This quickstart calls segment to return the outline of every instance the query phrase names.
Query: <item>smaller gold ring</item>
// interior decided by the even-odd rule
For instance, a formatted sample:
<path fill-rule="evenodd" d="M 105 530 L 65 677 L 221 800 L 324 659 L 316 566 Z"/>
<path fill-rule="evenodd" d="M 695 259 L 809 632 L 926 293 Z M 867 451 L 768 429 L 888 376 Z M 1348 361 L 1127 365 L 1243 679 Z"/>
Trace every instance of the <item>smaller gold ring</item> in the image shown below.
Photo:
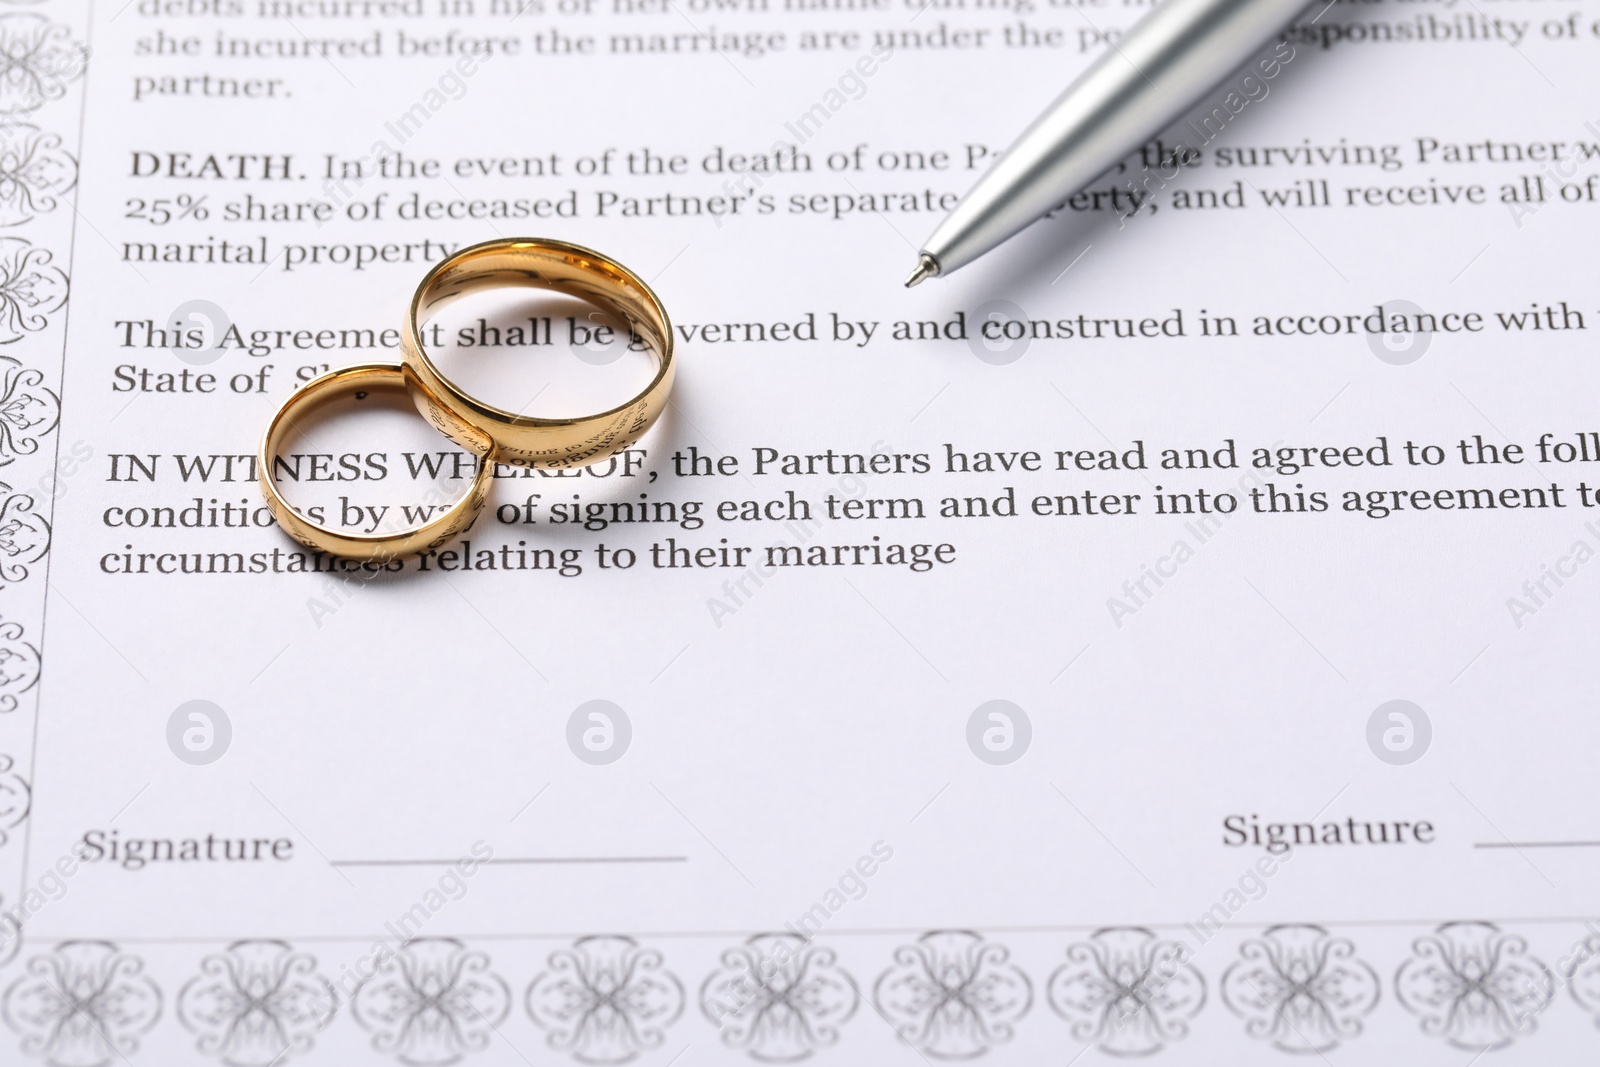
<path fill-rule="evenodd" d="M 472 445 L 453 436 L 452 427 L 463 423 L 493 440 L 493 460 L 513 466 L 553 469 L 595 464 L 629 447 L 643 435 L 664 410 L 675 372 L 672 328 L 664 307 L 649 286 L 630 270 L 598 252 L 561 241 L 532 238 L 497 239 L 464 248 L 437 264 L 421 281 L 410 304 L 401 339 L 406 384 L 421 414 L 464 448 Z M 648 385 L 632 400 L 596 414 L 577 418 L 544 418 L 520 415 L 482 402 L 464 391 L 440 372 L 421 341 L 423 318 L 465 295 L 510 285 L 548 289 L 581 299 L 625 321 L 632 333 L 644 339 L 658 359 L 658 371 Z"/>
<path fill-rule="evenodd" d="M 472 526 L 487 496 L 491 480 L 491 464 L 481 457 L 466 494 L 422 525 L 401 530 L 369 534 L 348 533 L 313 522 L 287 502 L 280 493 L 273 474 L 274 461 L 286 436 L 296 427 L 295 419 L 344 395 L 375 389 L 405 392 L 405 378 L 400 364 L 388 362 L 361 363 L 331 371 L 301 385 L 281 405 L 263 434 L 258 461 L 258 479 L 269 509 L 285 533 L 306 546 L 343 558 L 385 561 L 436 549 Z M 464 426 L 453 426 L 451 437 L 483 458 L 490 445 L 487 437 Z"/>

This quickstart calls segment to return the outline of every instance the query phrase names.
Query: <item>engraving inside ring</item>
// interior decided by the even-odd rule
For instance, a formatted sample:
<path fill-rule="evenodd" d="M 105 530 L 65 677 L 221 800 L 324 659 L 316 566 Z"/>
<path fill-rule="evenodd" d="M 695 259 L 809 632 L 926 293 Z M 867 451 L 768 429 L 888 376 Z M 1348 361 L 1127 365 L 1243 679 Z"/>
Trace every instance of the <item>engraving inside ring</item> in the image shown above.
<path fill-rule="evenodd" d="M 660 368 L 652 339 L 613 311 L 563 293 L 520 285 L 477 290 L 432 305 L 420 324 L 424 348 L 438 370 L 469 395 L 513 414 L 544 418 L 578 418 L 619 407 L 641 394 Z"/>

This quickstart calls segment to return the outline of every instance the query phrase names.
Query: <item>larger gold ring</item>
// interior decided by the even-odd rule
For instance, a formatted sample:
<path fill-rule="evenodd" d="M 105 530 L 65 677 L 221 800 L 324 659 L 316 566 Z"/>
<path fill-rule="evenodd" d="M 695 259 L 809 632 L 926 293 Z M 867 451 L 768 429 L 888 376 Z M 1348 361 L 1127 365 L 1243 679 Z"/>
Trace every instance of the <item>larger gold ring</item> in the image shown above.
<path fill-rule="evenodd" d="M 580 246 L 554 240 L 520 238 L 489 241 L 462 249 L 435 266 L 422 280 L 411 302 L 401 340 L 405 381 L 420 412 L 457 443 L 470 448 L 470 443 L 454 438 L 451 427 L 463 423 L 493 440 L 493 460 L 510 465 L 539 468 L 565 468 L 597 463 L 627 448 L 648 430 L 665 407 L 675 371 L 671 325 L 664 307 L 648 285 L 630 270 L 601 254 Z M 625 321 L 632 333 L 642 338 L 658 358 L 658 370 L 651 382 L 632 400 L 597 414 L 576 418 L 544 418 L 514 414 L 473 397 L 440 373 L 422 342 L 423 319 L 463 296 L 506 285 L 548 289 L 582 299 Z"/>
<path fill-rule="evenodd" d="M 405 392 L 405 380 L 401 365 L 387 361 L 353 365 L 328 372 L 300 386 L 282 404 L 267 427 L 260 446 L 257 477 L 270 511 L 286 533 L 308 547 L 350 559 L 385 561 L 434 550 L 472 526 L 488 494 L 492 478 L 492 464 L 485 458 L 478 459 L 474 479 L 463 497 L 446 507 L 443 501 L 426 501 L 434 517 L 418 526 L 369 534 L 353 534 L 316 523 L 289 504 L 280 494 L 274 475 L 275 459 L 284 440 L 296 427 L 295 418 L 344 395 L 378 389 Z M 464 426 L 452 425 L 452 438 L 482 457 L 489 447 L 488 438 Z"/>

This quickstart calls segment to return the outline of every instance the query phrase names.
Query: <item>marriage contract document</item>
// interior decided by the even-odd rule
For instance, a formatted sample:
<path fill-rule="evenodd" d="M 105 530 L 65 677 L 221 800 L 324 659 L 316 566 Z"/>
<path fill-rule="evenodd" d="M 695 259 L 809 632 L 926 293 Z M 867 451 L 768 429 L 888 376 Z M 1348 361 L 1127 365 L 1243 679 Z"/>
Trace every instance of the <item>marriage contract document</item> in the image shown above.
<path fill-rule="evenodd" d="M 1039 110 L 1146 12 L 1141 0 L 3 0 L 0 23 L 0 1061 L 9 1064 L 642 1064 L 1207 1063 L 1582 1064 L 1600 1057 L 1600 807 L 1595 802 L 1594 624 L 1600 616 L 1600 289 L 1600 2 L 1588 0 L 1357 0 L 1315 4 L 1172 127 L 1005 247 L 953 276 L 903 289 L 920 241 Z M 306 550 L 276 528 L 257 489 L 259 433 L 286 396 L 330 367 L 396 360 L 407 301 L 430 264 L 479 240 L 542 235 L 600 249 L 645 277 L 672 315 L 679 375 L 667 414 L 630 450 L 584 470 L 494 467 L 489 502 L 465 538 L 415 558 L 360 565 Z M 576 417 L 628 399 L 655 365 L 625 326 L 569 299 L 506 289 L 461 302 L 422 326 L 429 349 L 466 389 L 513 411 Z M 399 394 L 371 393 L 311 419 L 269 466 L 295 508 L 352 532 L 413 526 L 467 490 L 475 468 Z"/>

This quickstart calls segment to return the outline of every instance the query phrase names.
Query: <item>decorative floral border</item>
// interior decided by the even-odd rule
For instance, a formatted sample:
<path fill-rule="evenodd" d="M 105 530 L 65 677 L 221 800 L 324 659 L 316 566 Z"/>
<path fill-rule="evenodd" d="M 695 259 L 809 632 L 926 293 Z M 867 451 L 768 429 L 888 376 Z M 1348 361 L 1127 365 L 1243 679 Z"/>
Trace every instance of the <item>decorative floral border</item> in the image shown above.
<path fill-rule="evenodd" d="M 418 1067 L 444 1067 L 483 1052 L 508 1031 L 536 1034 L 548 1052 L 582 1064 L 624 1064 L 670 1043 L 703 1041 L 709 1025 L 722 1048 L 762 1063 L 791 1063 L 848 1051 L 858 1016 L 876 1016 L 928 1061 L 969 1060 L 1004 1051 L 1023 1026 L 1057 1028 L 1069 1050 L 1081 1044 L 1118 1057 L 1145 1057 L 1185 1043 L 1199 1017 L 1220 1003 L 1240 1039 L 1291 1054 L 1322 1054 L 1359 1041 L 1384 995 L 1415 1020 L 1417 1036 L 1476 1053 L 1532 1038 L 1563 984 L 1577 1008 L 1600 1021 L 1600 935 L 1584 929 L 1558 973 L 1529 950 L 1527 939 L 1490 922 L 1461 920 L 1415 936 L 1387 982 L 1351 938 L 1314 924 L 1278 924 L 1242 938 L 1210 978 L 1199 967 L 1188 944 L 1145 927 L 1108 927 L 1062 944 L 1052 973 L 1027 974 L 1006 943 L 969 930 L 933 930 L 878 957 L 869 972 L 854 974 L 841 963 L 838 945 L 787 933 L 757 935 L 727 948 L 698 986 L 698 1013 L 688 1011 L 689 989 L 661 949 L 627 936 L 586 936 L 549 952 L 525 986 L 499 971 L 488 953 L 453 937 L 417 937 L 378 955 L 348 991 L 309 953 L 278 939 L 242 940 L 201 954 L 191 973 L 175 982 L 171 1004 L 141 957 L 104 940 L 69 940 L 25 956 L 0 990 L 0 1017 L 17 1036 L 21 1052 L 55 1067 L 104 1067 L 136 1057 L 168 1015 L 194 1053 L 236 1067 L 268 1067 L 313 1055 L 324 1032 L 347 1016 L 372 1058 Z"/>
<path fill-rule="evenodd" d="M 47 557 L 52 546 L 59 394 L 64 356 L 64 319 L 70 293 L 68 267 L 78 178 L 75 138 L 81 131 L 81 100 L 66 98 L 85 73 L 89 50 L 84 43 L 86 4 L 5 1 L 0 4 L 0 217 L 0 537 L 0 885 L 22 887 L 20 845 L 32 807 L 32 769 L 27 762 L 36 723 Z M 64 1064 L 60 1048 L 84 1042 L 110 1048 L 161 1014 L 155 983 L 137 978 L 138 967 L 104 943 L 84 941 L 61 946 L 57 953 L 27 962 L 33 986 L 6 1000 L 7 1018 L 31 1035 L 22 1042 L 25 1051 Z M 57 1032 L 45 1034 L 28 1022 L 50 1016 L 62 1002 L 89 1005 Z M 20 949 L 14 917 L 6 916 L 0 963 L 10 963 Z M 104 1016 L 116 1038 L 82 1034 L 84 1020 Z"/>

